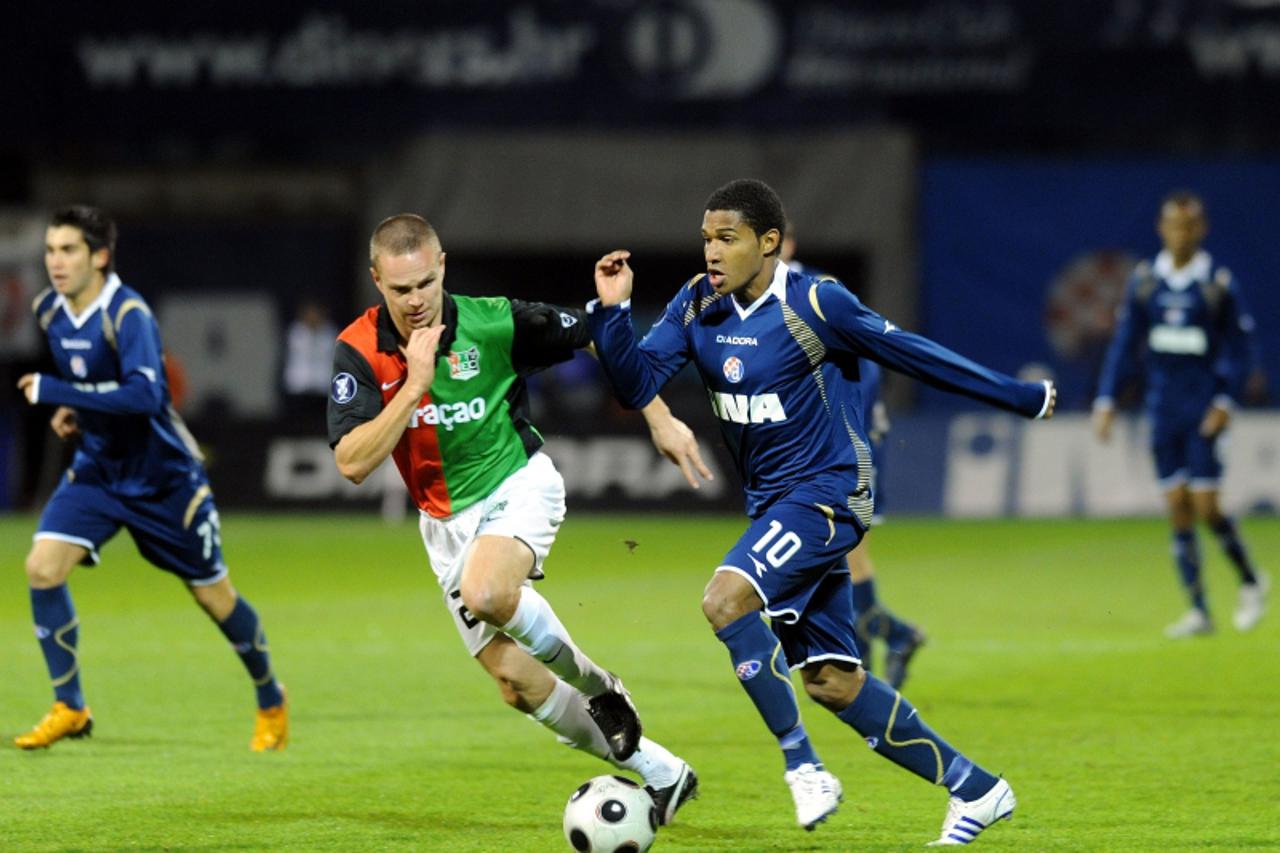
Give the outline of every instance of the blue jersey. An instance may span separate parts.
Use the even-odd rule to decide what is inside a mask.
[[[203,473],[197,445],[171,404],[165,373],[158,325],[144,300],[112,273],[98,298],[79,315],[73,315],[64,297],[48,289],[34,300],[33,310],[48,339],[58,375],[39,374],[35,403],[74,407],[82,437],[70,470],[75,481],[101,486],[126,498],[162,493]]]
[[[755,517],[781,496],[801,484],[822,483],[849,497],[850,507],[865,527],[871,514],[867,428],[861,416],[862,396],[857,389],[857,357],[867,358],[945,390],[960,393],[1026,416],[1042,415],[1048,399],[1046,384],[1020,381],[987,369],[927,339],[900,329],[864,305],[838,281],[795,272],[780,262],[766,294],[745,309],[732,296],[718,296],[702,274],[686,284],[640,343],[636,344],[628,306],[590,306],[590,324],[601,363],[623,405],[645,406],[673,374],[692,360],[709,392],[712,407],[745,486],[748,514]]]
[[[1227,406],[1239,397],[1256,357],[1252,318],[1242,304],[1237,282],[1226,267],[1215,266],[1208,252],[1199,251],[1187,266],[1175,271],[1169,252],[1162,252],[1153,263],[1140,263],[1127,285],[1115,333],[1107,353],[1099,383],[1098,401],[1110,402],[1120,382],[1139,371],[1144,352],[1147,382],[1146,403],[1158,430],[1175,429],[1198,423],[1214,401]]]

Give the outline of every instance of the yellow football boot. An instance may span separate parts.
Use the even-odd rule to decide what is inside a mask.
[[[52,708],[30,732],[16,737],[13,741],[17,747],[28,750],[48,747],[62,738],[77,739],[91,735],[93,720],[90,709],[86,707],[81,710],[72,709],[62,702],[57,700]]]
[[[287,697],[280,705],[257,710],[255,729],[249,748],[254,752],[283,750],[287,746],[288,736],[288,714]],[[283,686],[281,692],[284,697]]]

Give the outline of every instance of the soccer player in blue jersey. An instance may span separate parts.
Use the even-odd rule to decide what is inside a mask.
[[[706,271],[683,286],[641,343],[635,341],[629,307],[633,278],[626,251],[611,252],[596,263],[597,299],[589,305],[591,330],[602,364],[619,399],[629,407],[643,406],[684,365],[693,361],[707,389],[726,442],[744,482],[749,526],[715,571],[705,591],[702,610],[729,654],[736,676],[780,746],[799,824],[811,830],[835,811],[842,797],[842,785],[823,765],[802,724],[788,668],[799,670],[808,695],[851,727],[878,753],[934,784],[945,785],[952,795],[937,844],[967,844],[989,825],[1012,814],[1016,801],[1009,784],[971,761],[930,729],[907,699],[862,668],[854,634],[852,590],[845,558],[868,529],[873,511],[866,430],[858,414],[857,357],[865,357],[929,383],[1029,417],[1051,415],[1056,395],[1050,383],[1025,383],[987,369],[917,335],[904,331],[863,305],[843,284],[790,271],[778,256],[786,220],[780,199],[763,182],[739,179],[715,191],[705,205],[702,227]]]
[[[869,551],[869,530],[855,549],[849,553],[847,560],[853,591],[855,615],[855,638],[862,657],[862,667],[870,673],[874,639],[882,640],[886,647],[884,657],[884,678],[895,689],[900,688],[907,676],[909,666],[916,653],[926,642],[925,633],[918,627],[900,618],[879,600],[875,579],[875,568]],[[868,436],[872,459],[870,483],[876,498],[872,524],[877,527],[883,520],[884,491],[881,486],[889,419],[883,402],[880,398],[881,368],[873,360],[859,359],[856,382],[860,401],[858,414]],[[796,238],[794,224],[787,222],[779,257],[791,270],[824,279],[831,277],[795,260]]]
[[[272,670],[267,644],[257,613],[232,587],[221,551],[219,518],[197,445],[171,404],[158,326],[146,302],[114,273],[116,225],[97,208],[76,205],[56,210],[46,231],[45,262],[52,286],[37,297],[32,307],[49,342],[57,374],[29,373],[17,382],[28,403],[57,406],[51,424],[59,438],[79,441],[72,464],[43,511],[26,564],[36,634],[52,681],[55,705],[30,732],[14,739],[22,749],[46,748],[61,739],[89,736],[94,722],[81,690],[78,651],[78,620],[66,580],[77,565],[97,565],[101,547],[123,527],[129,531],[144,559],[178,577],[215,622],[242,660],[255,687],[259,711],[250,745],[254,751],[279,750],[287,744],[288,720],[284,692]]]
[[[1197,516],[1208,524],[1242,581],[1232,622],[1239,631],[1251,630],[1265,614],[1269,577],[1253,564],[1234,523],[1219,507],[1218,493],[1223,467],[1219,452],[1234,403],[1240,396],[1257,358],[1253,337],[1254,321],[1243,304],[1238,283],[1228,269],[1219,265],[1200,247],[1209,227],[1203,200],[1190,192],[1175,192],[1163,201],[1156,226],[1164,247],[1154,261],[1140,263],[1128,283],[1115,332],[1104,363],[1093,414],[1095,432],[1103,442],[1109,438],[1114,416],[1114,396],[1121,382],[1144,368],[1147,381],[1146,408],[1151,420],[1152,447],[1159,484],[1165,494],[1172,531],[1174,560],[1191,607],[1164,631],[1169,638],[1184,638],[1213,632],[1201,574],[1200,556],[1195,530]]]

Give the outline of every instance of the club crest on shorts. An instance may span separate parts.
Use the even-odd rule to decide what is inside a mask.
[[[723,373],[728,380],[733,383],[739,383],[743,378],[745,374],[745,367],[742,361],[736,356],[731,356],[725,360],[723,367]]]
[[[757,660],[751,660],[740,663],[736,668],[736,674],[739,679],[744,682],[750,680],[756,676],[762,668],[761,662]]]
[[[356,397],[357,384],[353,375],[345,371],[336,375],[331,382],[331,397],[337,404],[346,404]]]
[[[451,378],[458,380],[467,380],[479,374],[480,370],[478,346],[473,346],[462,352],[450,351],[447,356]]]

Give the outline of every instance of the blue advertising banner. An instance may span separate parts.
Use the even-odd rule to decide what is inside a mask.
[[[1104,350],[1112,332],[1115,306],[1134,263],[1160,251],[1154,223],[1163,198],[1171,191],[1188,188],[1203,197],[1211,224],[1204,248],[1232,270],[1257,322],[1264,368],[1274,390],[1280,379],[1280,350],[1274,332],[1280,319],[1280,289],[1273,284],[1280,273],[1280,241],[1275,239],[1274,222],[1280,191],[1280,162],[1010,162],[941,160],[928,163],[923,173],[921,331],[973,358],[1008,373],[1051,374],[1060,382],[1060,409],[1088,407]],[[966,408],[967,401],[927,389],[920,400],[933,408]]]
[[[869,0],[854,4],[821,0],[522,0],[518,2],[295,0],[253,4],[182,4],[143,0],[124,5],[67,0],[56,4],[17,4],[0,30],[0,109],[11,118],[6,135],[16,141],[82,137],[89,126],[105,140],[197,135],[330,146],[347,139],[383,139],[388,132],[457,125],[518,126],[572,123],[609,129],[622,125],[728,126],[754,130],[773,120],[821,124],[887,119],[935,129],[952,139],[1016,140],[1037,133],[1056,144],[1079,137],[1132,140],[1131,117],[1141,114],[1148,127],[1182,126],[1207,132],[1222,123],[1264,130],[1280,127],[1280,113],[1256,105],[1273,102],[1280,83],[1280,54],[1274,48],[1280,12],[1273,3],[1168,3],[1091,0],[1057,4],[1020,0]]]

